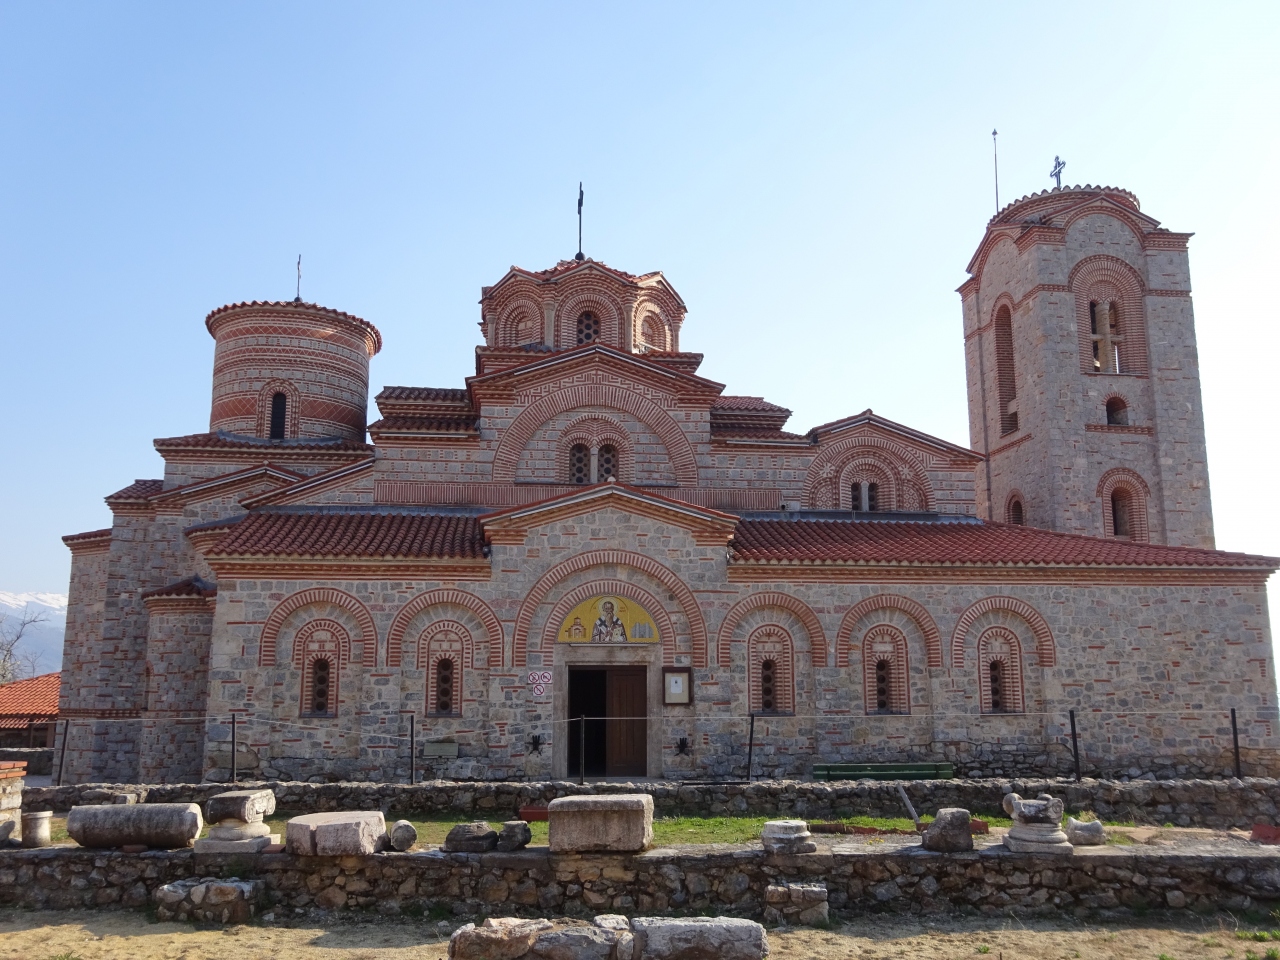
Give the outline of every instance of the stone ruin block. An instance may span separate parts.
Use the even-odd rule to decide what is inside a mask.
[[[67,833],[82,847],[101,849],[129,846],[142,846],[158,849],[186,848],[199,836],[204,824],[199,805],[192,803],[162,803],[158,804],[125,804],[74,806],[67,817]]]
[[[208,877],[181,880],[158,887],[155,891],[156,915],[158,920],[185,919],[226,924],[244,923],[252,918],[263,894],[262,881],[241,880],[237,878],[221,879]]]
[[[762,960],[769,952],[767,935],[761,924],[749,920],[723,917],[700,917],[696,918],[633,918],[631,925],[635,940],[634,960]]]
[[[934,821],[927,826],[921,836],[921,847],[926,850],[938,852],[962,852],[974,850],[974,846],[970,827],[971,815],[969,811],[961,808],[941,808]]]
[[[263,820],[264,816],[274,812],[276,803],[273,791],[263,789],[232,791],[211,797],[206,803],[206,811],[211,827],[208,838],[195,841],[195,852],[203,854],[261,853],[267,846],[280,842],[278,834],[273,834]]]
[[[231,791],[215,795],[207,800],[205,809],[207,821],[214,824],[227,820],[234,820],[247,823],[259,822],[276,810],[276,800],[273,791],[266,789]]]
[[[444,852],[457,853],[483,853],[495,850],[499,837],[487,821],[474,821],[466,824],[458,824],[451,828],[442,846]]]
[[[550,850],[554,853],[599,852],[640,852],[649,848],[653,841],[653,798],[646,794],[565,797],[552,800],[548,808]]]
[[[767,936],[761,924],[746,920],[727,918],[637,918],[631,921],[620,915],[599,915],[590,926],[511,918],[489,918],[481,925],[467,924],[453,933],[448,948],[449,960],[762,960],[769,952]]]
[[[762,845],[767,853],[777,855],[791,855],[815,852],[817,848],[811,837],[807,822],[803,820],[777,820],[766,822],[762,831]]]
[[[764,919],[765,923],[779,925],[783,924],[807,926],[826,927],[829,922],[828,891],[825,883],[791,883],[783,882],[769,885],[766,889]]]
[[[366,855],[387,849],[389,842],[384,817],[380,811],[367,812],[335,812],[310,814],[292,818],[286,825],[286,852],[307,856],[331,856]]]

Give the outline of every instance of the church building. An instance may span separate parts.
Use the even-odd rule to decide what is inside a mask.
[[[405,781],[412,749],[419,778],[744,778],[750,751],[755,777],[809,777],[816,762],[951,761],[962,775],[1068,772],[1073,711],[1086,773],[1219,776],[1231,768],[1233,708],[1245,772],[1280,774],[1275,677],[1264,583],[1280,560],[1215,550],[1185,233],[1163,229],[1126,190],[1089,186],[1052,189],[1011,203],[990,221],[960,289],[970,425],[967,448],[866,412],[791,433],[787,409],[698,375],[703,355],[680,349],[686,304],[662,272],[633,275],[582,257],[540,271],[514,267],[481,293],[475,372],[458,386],[384,386],[368,423],[369,361],[384,345],[376,327],[357,316],[301,301],[224,305],[205,318],[215,346],[208,431],[155,440],[165,471],[108,495],[112,527],[64,537],[73,557],[56,751],[64,783],[228,780],[233,748],[240,778]]]

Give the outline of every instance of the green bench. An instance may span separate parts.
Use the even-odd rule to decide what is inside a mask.
[[[814,764],[813,775],[815,780],[824,781],[870,779],[877,780],[915,780],[954,779],[954,769],[951,763],[847,763],[843,764]]]

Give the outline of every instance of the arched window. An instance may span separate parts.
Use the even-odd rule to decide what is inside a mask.
[[[760,684],[760,706],[763,711],[772,711],[776,709],[776,702],[775,691],[777,667],[776,662],[772,659],[766,659],[761,663]]]
[[[603,444],[598,448],[597,461],[597,482],[603,482],[616,475],[618,459],[616,448],[611,444]]]
[[[980,708],[982,713],[1021,713],[1023,709],[1023,699],[1021,661],[1021,646],[1016,635],[1006,627],[996,626],[985,630],[978,642]]]
[[[1001,435],[1005,435],[1017,431],[1019,427],[1017,411],[1011,408],[1016,398],[1016,382],[1014,362],[1014,343],[1012,335],[1011,314],[1008,305],[1002,305],[997,312],[994,323],[994,333],[996,360],[997,392],[999,402]]]
[[[599,336],[600,328],[598,319],[592,311],[585,311],[577,318],[576,333],[576,341],[578,346],[594,342]]]
[[[311,662],[308,677],[308,688],[305,695],[304,714],[312,716],[330,716],[334,715],[333,704],[332,661],[327,658],[317,658]]]
[[[1023,504],[1020,500],[1016,498],[1010,501],[1008,512],[1008,522],[1017,525],[1023,525],[1025,521],[1024,518]]]
[[[435,712],[441,714],[453,714],[455,699],[454,692],[454,661],[448,658],[444,658],[437,661],[435,669]]]
[[[576,484],[586,484],[590,482],[590,449],[584,444],[578,443],[571,446],[569,468],[570,482]]]
[[[879,484],[874,482],[868,482],[866,486],[867,488],[867,499],[866,510],[870,512],[875,512],[880,509],[879,496]]]
[[[851,498],[852,508],[855,512],[863,510],[862,491],[862,483],[858,482],[854,482],[851,486]]]
[[[1132,534],[1132,498],[1128,490],[1121,488],[1115,488],[1111,495],[1112,536],[1121,539],[1129,539]]]
[[[642,320],[640,327],[640,346],[643,351],[661,351],[666,349],[666,341],[665,332],[661,321],[656,317],[649,315]]]
[[[284,439],[286,435],[287,395],[282,392],[277,392],[272,395],[270,412],[269,433],[269,439]]]
[[[1108,425],[1129,425],[1128,409],[1124,401],[1118,397],[1112,397],[1106,401],[1106,421]]]
[[[909,674],[905,634],[893,627],[880,624],[869,631],[863,641],[864,687],[865,706],[867,714],[906,714],[910,712],[908,686]]]
[[[1122,344],[1120,306],[1117,300],[1103,299],[1090,301],[1089,308],[1090,330],[1093,347],[1093,368],[1095,372],[1106,373],[1122,373],[1120,356]]]

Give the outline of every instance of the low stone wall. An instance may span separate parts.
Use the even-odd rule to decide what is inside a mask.
[[[706,852],[695,848],[657,850],[635,855],[554,856],[545,848],[489,854],[387,853],[341,858],[264,854],[247,857],[197,855],[191,851],[132,854],[64,848],[0,851],[0,903],[32,908],[135,907],[162,900],[156,889],[183,881],[220,877],[252,880],[259,895],[258,911],[361,910],[385,914],[415,913],[443,904],[460,917],[485,913],[587,916],[596,913],[683,915],[710,912],[758,918],[766,913],[770,887],[788,883],[826,885],[830,907],[837,912],[920,911],[966,908],[988,913],[1108,910],[1116,907],[1212,910],[1268,909],[1280,900],[1280,854],[1269,848],[1238,846],[1229,854],[1189,854],[1142,847],[1081,847],[1072,858],[1015,854],[998,845],[972,853],[940,854],[923,851],[916,844],[849,844],[812,854],[774,857],[757,847]]]
[[[112,802],[113,794],[130,793],[140,802],[200,802],[227,790],[262,786],[274,790],[278,809],[298,813],[344,810],[378,810],[396,816],[510,819],[525,805],[543,806],[561,796],[643,792],[653,795],[656,817],[743,815],[821,820],[857,815],[902,817],[905,813],[894,782],[834,782],[760,781],[748,784],[692,784],[675,782],[609,783],[580,785],[570,782],[467,783],[436,781],[415,785],[352,783],[315,784],[274,782],[258,783],[136,786],[95,784],[25,789],[22,803],[27,810],[65,810],[76,804]],[[1045,791],[1063,799],[1069,813],[1091,810],[1102,819],[1161,825],[1250,828],[1254,823],[1280,824],[1280,780],[1248,778],[1240,780],[1111,781],[1087,780],[963,780],[907,782],[903,784],[917,809],[928,814],[942,807],[961,807],[979,813],[999,813],[1004,795],[1012,791],[1028,798]]]
[[[27,765],[26,771],[28,775],[37,776],[48,775],[52,773],[54,749],[50,747],[33,747],[31,748],[0,748],[0,762],[7,761],[25,761]]]

